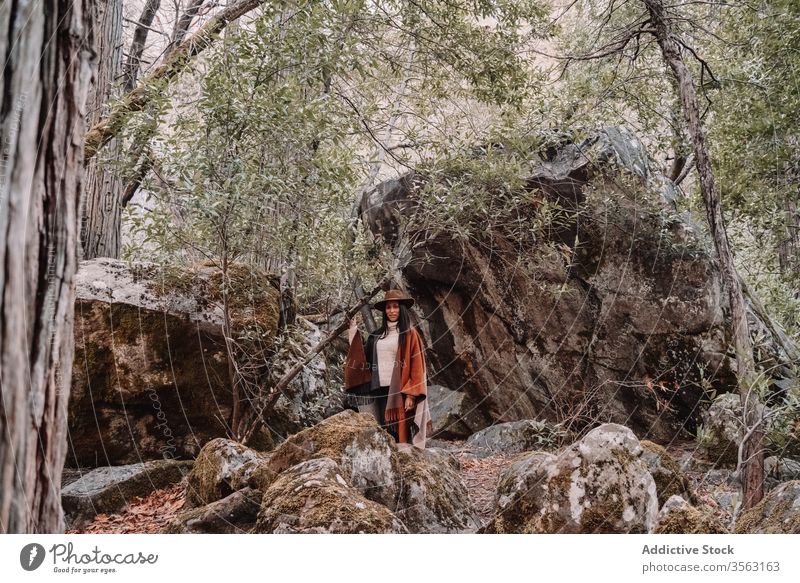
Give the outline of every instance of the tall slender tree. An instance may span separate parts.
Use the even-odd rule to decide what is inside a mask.
[[[691,142],[707,219],[729,298],[732,323],[732,339],[737,361],[737,377],[747,432],[742,447],[739,471],[743,494],[743,509],[750,509],[763,498],[763,440],[762,413],[756,386],[756,376],[752,345],[747,322],[745,301],[739,276],[736,270],[725,226],[719,192],[705,140],[705,132],[701,124],[697,96],[692,74],[683,59],[678,44],[673,37],[662,0],[643,0],[648,12],[651,31],[658,43],[664,59],[678,82],[678,89]]]

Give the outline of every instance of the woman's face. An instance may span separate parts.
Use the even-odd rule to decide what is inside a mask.
[[[395,301],[391,301],[386,303],[385,308],[386,316],[390,322],[395,322],[398,320],[400,311],[399,303]]]

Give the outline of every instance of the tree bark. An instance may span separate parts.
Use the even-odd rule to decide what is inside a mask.
[[[79,197],[82,175],[85,102],[91,76],[94,0],[43,0],[39,2],[0,2],[0,57],[5,67],[0,83],[0,136],[3,152],[0,170],[0,427],[0,532],[63,532],[64,524],[60,501],[62,469],[66,453],[66,416],[73,356],[73,277],[76,267]]]
[[[746,308],[739,277],[736,270],[725,227],[719,193],[708,152],[706,148],[704,131],[701,125],[696,93],[691,72],[683,60],[677,43],[671,35],[662,0],[643,0],[649,14],[655,37],[661,49],[664,58],[678,81],[683,110],[691,140],[708,222],[725,284],[729,295],[732,323],[732,340],[737,362],[737,375],[746,428],[747,437],[742,445],[742,466],[738,468],[743,491],[742,509],[746,510],[756,505],[763,497],[763,438],[762,413],[756,388],[756,373],[746,314]]]
[[[125,91],[130,93],[135,87],[141,65],[141,61],[150,27],[160,6],[161,0],[147,0],[140,16],[139,23],[135,29],[125,68]],[[103,66],[102,61],[100,61],[100,66]]]
[[[112,172],[100,167],[95,157],[87,163],[81,223],[81,259],[91,259],[97,257],[118,258],[120,253],[120,240],[122,209],[122,181]],[[97,67],[94,84],[87,103],[88,124],[92,125],[108,114],[110,100],[121,92],[119,78],[122,66],[122,0],[108,0],[96,4],[96,17],[95,51],[97,55]],[[111,140],[107,146],[115,156],[119,154],[119,145],[116,140]]]

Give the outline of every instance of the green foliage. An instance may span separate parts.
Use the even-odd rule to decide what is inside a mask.
[[[535,86],[522,47],[541,33],[546,12],[538,1],[394,0],[339,0],[324,3],[302,0],[266,2],[253,22],[226,31],[222,40],[207,50],[193,72],[199,92],[174,89],[164,97],[173,104],[162,131],[150,146],[153,169],[143,184],[154,196],[148,214],[129,213],[126,224],[137,234],[139,244],[125,250],[129,257],[174,262],[206,260],[222,265],[233,261],[276,268],[293,263],[298,274],[300,302],[312,303],[339,287],[346,291],[345,271],[376,274],[380,270],[373,243],[359,233],[355,250],[348,251],[347,240],[351,208],[375,161],[376,142],[388,163],[381,172],[410,165],[427,153],[448,150],[455,139],[475,142],[477,135],[457,109],[467,100],[499,109],[519,106]],[[357,265],[345,261],[349,252]],[[388,149],[401,140],[404,147]]]

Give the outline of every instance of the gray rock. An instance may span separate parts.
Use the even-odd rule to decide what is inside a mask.
[[[497,454],[514,454],[532,450],[543,451],[557,449],[566,437],[565,432],[558,427],[543,421],[533,420],[521,420],[519,421],[496,424],[470,436],[465,443],[465,449],[479,457],[486,457]]]
[[[800,461],[788,458],[780,458],[776,456],[771,456],[764,459],[765,489],[770,490],[776,487],[781,483],[796,480],[800,480]]]
[[[62,503],[68,528],[73,529],[84,526],[100,513],[111,513],[122,510],[132,498],[144,496],[157,489],[163,488],[179,481],[189,472],[193,465],[191,461],[158,460],[122,466],[95,468],[62,488]]]
[[[301,462],[280,474],[264,493],[254,533],[407,533],[408,529],[389,509],[362,496],[358,489],[351,486],[337,463],[330,458],[322,457]]]
[[[164,528],[163,532],[169,534],[235,534],[249,532],[255,525],[262,498],[262,491],[246,487],[221,499],[201,507],[184,511],[176,517]]]
[[[742,513],[736,523],[735,528],[735,533],[770,534],[800,534],[800,480],[784,482],[767,494],[761,502],[751,509]]]
[[[489,425],[490,421],[482,411],[482,408],[463,392],[450,390],[440,385],[429,385],[428,390],[428,397],[433,427],[433,435],[442,438],[465,438]]]
[[[421,450],[409,444],[398,444],[398,463],[402,477],[401,500],[394,513],[408,528],[411,533],[458,533],[475,532],[480,525],[466,488],[459,474],[460,465],[455,456],[443,450],[432,448]]]
[[[716,397],[709,408],[702,413],[703,422],[702,427],[698,432],[698,447],[711,462],[720,467],[735,467],[738,459],[738,448],[744,436],[741,405],[739,395],[731,393],[726,393]]]
[[[615,424],[605,424],[591,431],[581,440],[557,454],[535,452],[519,456],[501,475],[495,499],[495,517],[485,531],[496,533],[645,533],[652,529],[658,514],[656,485],[645,464],[640,458],[643,450],[631,429]]]

